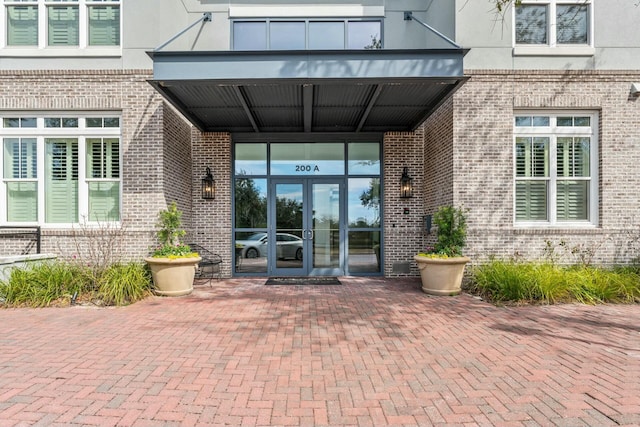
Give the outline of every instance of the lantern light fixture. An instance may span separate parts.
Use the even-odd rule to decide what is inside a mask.
[[[400,182],[400,198],[413,198],[413,179],[408,173],[408,168],[404,167]]]
[[[202,199],[209,200],[215,199],[215,181],[209,167],[206,167],[206,176],[202,180]]]

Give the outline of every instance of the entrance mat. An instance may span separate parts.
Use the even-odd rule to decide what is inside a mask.
[[[274,277],[268,279],[264,285],[340,285],[342,284],[337,277]]]

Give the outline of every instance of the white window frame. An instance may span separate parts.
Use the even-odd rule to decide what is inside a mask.
[[[0,56],[13,57],[30,57],[34,56],[45,57],[110,57],[122,55],[123,26],[123,0],[78,0],[74,1],[46,0],[0,0],[0,49],[2,49]],[[7,6],[26,5],[38,5],[38,46],[7,46]],[[48,16],[47,7],[52,6],[65,6],[63,5],[78,6],[79,10],[79,44],[75,46],[48,46]],[[118,46],[89,46],[89,16],[88,11],[90,6],[116,6],[120,7],[120,38]]]
[[[513,211],[513,223],[516,228],[595,228],[599,226],[599,142],[598,138],[599,130],[599,113],[592,110],[587,111],[573,110],[553,110],[549,111],[537,110],[514,110],[513,126],[514,132],[512,144],[513,180],[512,187],[513,201],[512,205]],[[557,163],[557,138],[562,136],[581,137],[590,137],[590,154],[589,219],[581,221],[557,221],[557,176],[558,172]],[[549,172],[547,202],[547,220],[533,221],[519,221],[516,217],[516,183],[520,180],[528,180],[524,177],[517,177],[516,139],[523,136],[537,136],[549,138]],[[549,127],[536,126],[529,127],[515,126],[515,116],[541,116],[550,118]],[[590,127],[560,127],[556,126],[557,117],[568,117],[571,116],[590,117]]]
[[[34,226],[38,225],[44,228],[73,228],[85,223],[89,226],[98,226],[106,221],[92,221],[89,216],[89,183],[99,181],[116,181],[116,179],[105,179],[101,180],[87,177],[87,138],[118,138],[120,142],[119,153],[120,176],[119,201],[120,221],[108,221],[112,224],[120,224],[122,220],[123,169],[122,158],[123,154],[122,137],[122,119],[121,112],[98,111],[94,112],[73,113],[65,112],[29,113],[22,112],[18,113],[6,112],[0,115],[0,167],[4,167],[4,153],[3,142],[5,137],[12,138],[35,138],[37,142],[37,164],[38,220],[34,222],[7,222],[6,195],[6,181],[14,181],[10,179],[5,179],[3,171],[0,175],[0,220],[0,225],[13,226]],[[78,223],[46,223],[45,218],[45,179],[46,145],[45,140],[52,138],[67,138],[78,139]],[[98,128],[86,127],[86,119],[96,117],[119,117],[121,126],[117,128],[102,127]],[[26,118],[36,117],[36,128],[3,128],[3,118]],[[45,128],[45,118],[78,118],[78,128]]]
[[[513,52],[515,56],[592,56],[595,54],[594,33],[594,0],[522,0],[522,5],[546,5],[548,9],[548,25],[547,30],[548,44],[543,45],[516,44],[516,7],[512,7],[512,34]],[[588,40],[587,44],[558,44],[556,32],[556,7],[559,5],[585,5],[589,7],[587,36]]]

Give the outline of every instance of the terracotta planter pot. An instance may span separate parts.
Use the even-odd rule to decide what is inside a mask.
[[[420,271],[422,283],[422,290],[426,293],[434,295],[458,295],[461,291],[461,286],[465,265],[471,260],[467,257],[439,258],[432,258],[419,256],[414,257]]]
[[[179,258],[174,259],[149,257],[144,259],[150,266],[156,294],[166,296],[177,296],[186,295],[192,292],[193,288],[193,283],[197,264],[201,261],[201,257]]]

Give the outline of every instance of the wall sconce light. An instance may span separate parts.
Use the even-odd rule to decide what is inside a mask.
[[[206,167],[206,176],[202,180],[202,199],[208,200],[211,199],[215,199],[215,181],[209,167]]]
[[[631,91],[630,91],[632,96],[640,96],[640,83],[632,83],[631,87]]]
[[[402,176],[400,182],[400,198],[413,198],[413,183],[412,185],[413,178],[408,175],[408,168],[404,166]]]
[[[432,215],[430,214],[424,216],[424,222],[426,234],[428,235],[431,233],[432,221]]]

